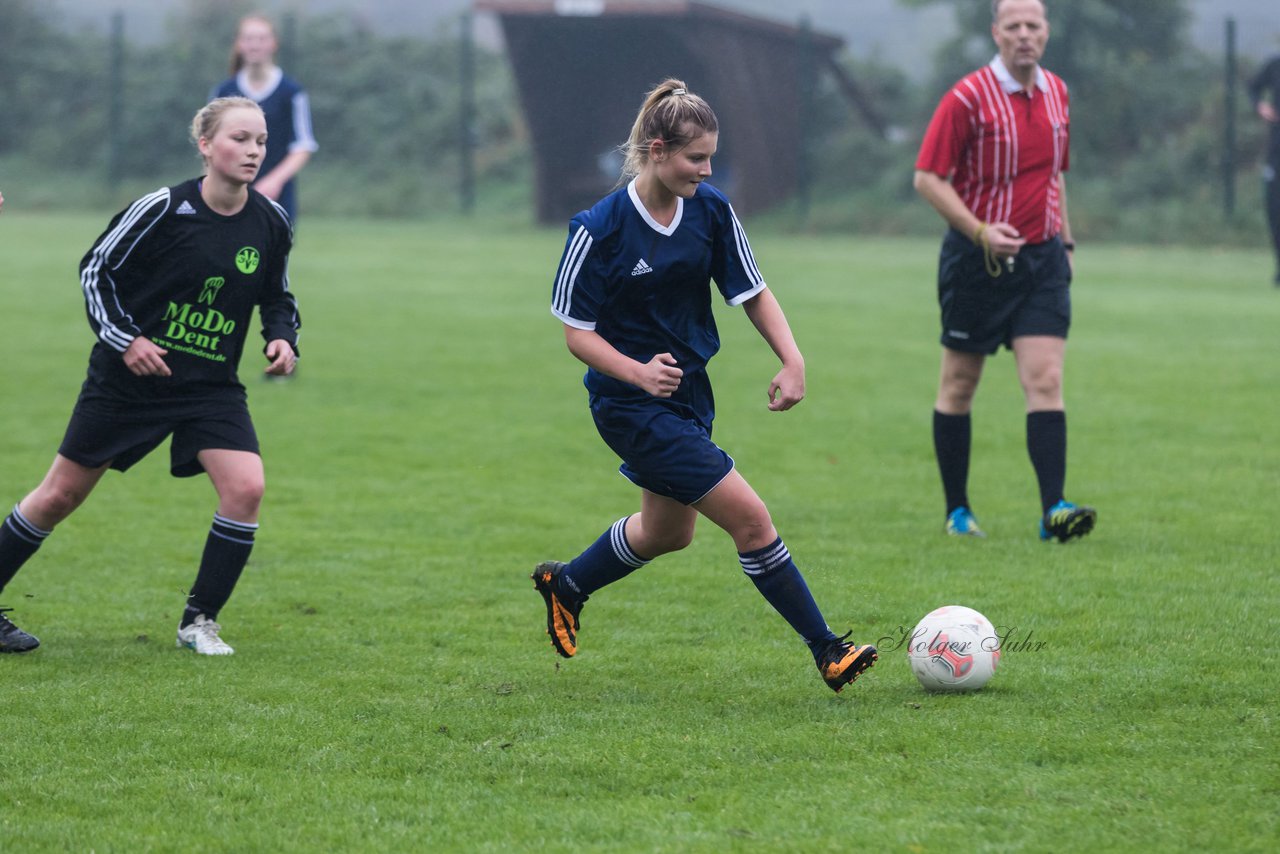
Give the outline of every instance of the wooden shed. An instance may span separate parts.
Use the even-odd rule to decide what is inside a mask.
[[[804,87],[818,66],[840,70],[833,58],[844,42],[837,37],[688,0],[475,0],[475,10],[498,15],[531,139],[534,160],[536,217],[542,222],[561,222],[606,194],[617,182],[622,158],[617,149],[625,141],[646,91],[666,77],[679,77],[713,106],[720,121],[720,139],[711,182],[727,193],[740,213],[762,210],[791,196],[798,187]]]

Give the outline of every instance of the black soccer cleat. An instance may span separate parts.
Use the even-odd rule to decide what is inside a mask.
[[[1085,506],[1078,506],[1062,499],[1045,513],[1040,523],[1039,535],[1041,540],[1046,541],[1056,538],[1060,542],[1066,542],[1073,538],[1086,536],[1096,525],[1097,513],[1095,509]]]
[[[9,608],[0,608],[0,653],[21,653],[33,650],[39,646],[39,640],[16,626],[4,613],[14,610]]]

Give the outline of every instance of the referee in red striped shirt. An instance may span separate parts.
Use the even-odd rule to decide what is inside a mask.
[[[1062,173],[1068,169],[1069,97],[1064,81],[1039,66],[1050,33],[1045,5],[1041,0],[993,0],[992,35],[999,52],[988,65],[960,79],[942,99],[930,122],[917,159],[914,186],[950,225],[941,248],[938,283],[943,349],[940,384],[933,417],[934,442],[947,505],[946,533],[982,537],[967,494],[971,436],[971,408],[986,357],[1003,345],[1013,351],[1027,406],[1027,445],[1040,490],[1039,537],[1064,541],[1089,533],[1096,520],[1096,510],[1065,501],[1066,425],[1062,385],[1065,342],[1069,326],[1073,249]]]

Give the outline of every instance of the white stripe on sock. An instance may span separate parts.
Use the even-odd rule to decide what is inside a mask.
[[[625,535],[625,526],[629,516],[619,520],[612,525],[610,531],[610,541],[614,552],[620,561],[630,566],[638,568],[646,565],[649,561],[641,558],[630,548]]]

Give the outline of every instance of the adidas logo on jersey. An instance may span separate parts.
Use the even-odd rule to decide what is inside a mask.
[[[641,258],[634,267],[631,273],[633,277],[653,272],[653,268],[647,264],[645,260]]]
[[[186,200],[183,200],[179,207],[177,209],[175,213],[179,215],[192,215],[197,213],[196,209]]]

